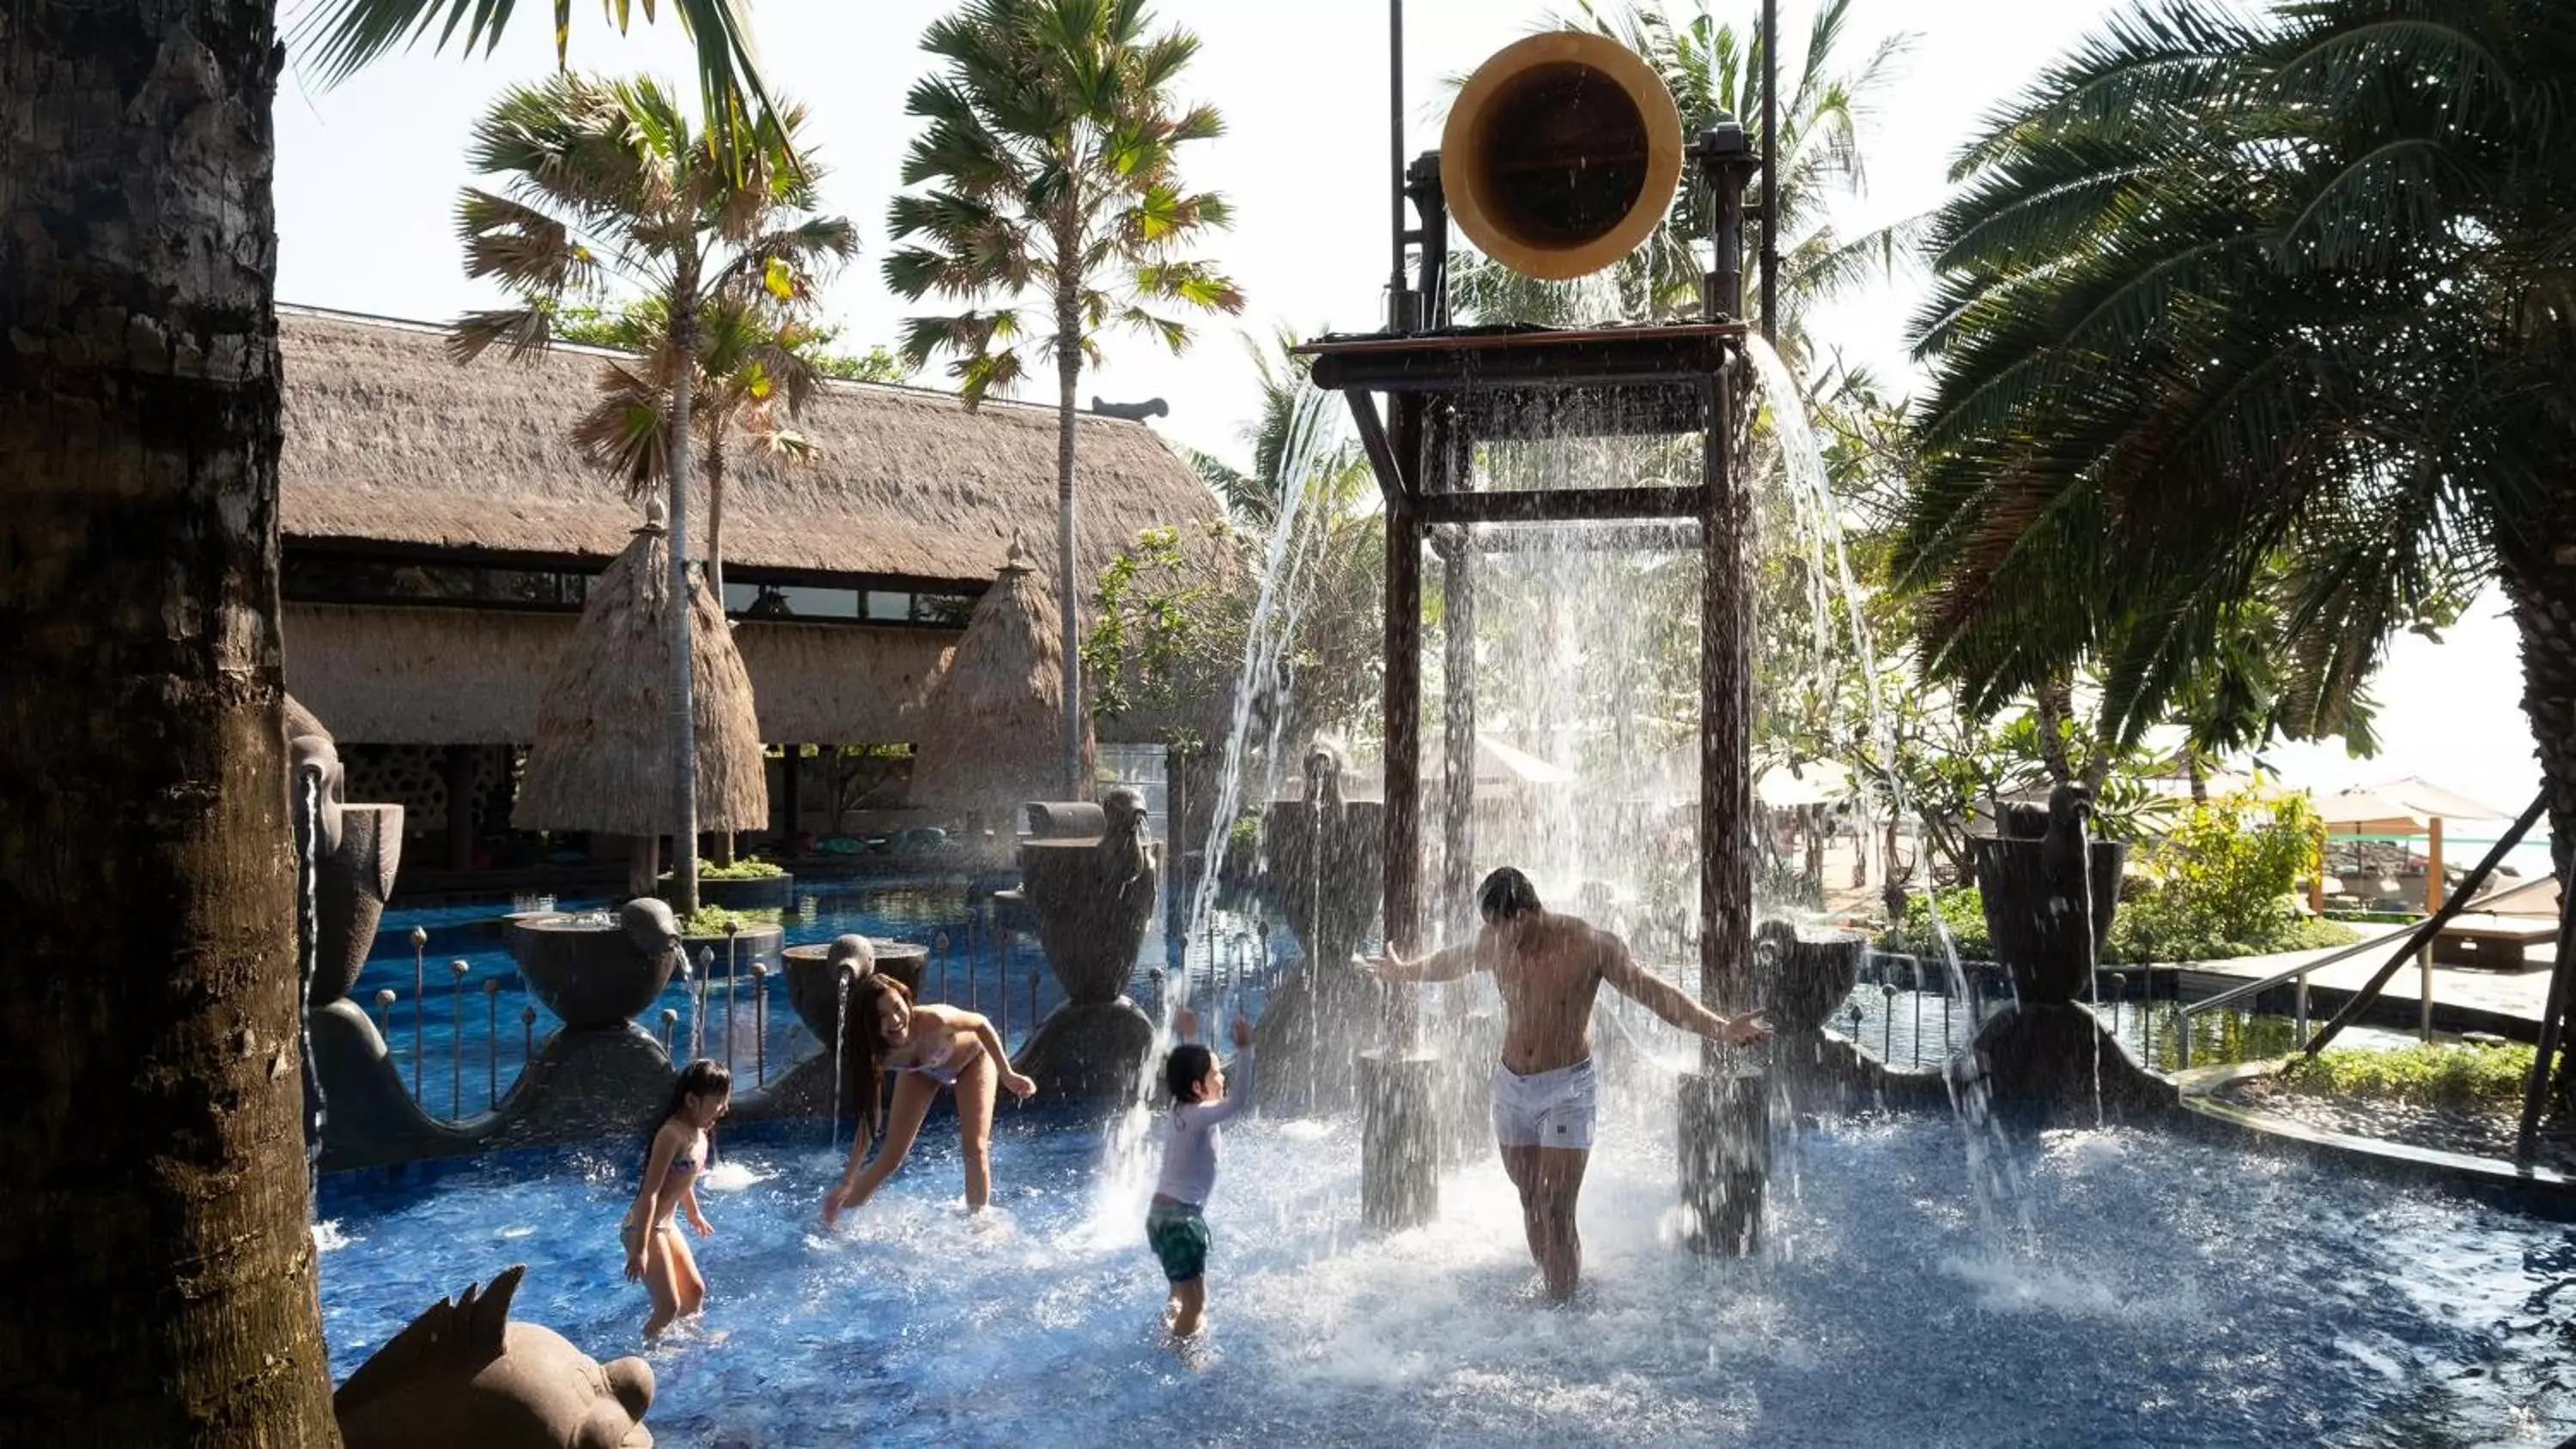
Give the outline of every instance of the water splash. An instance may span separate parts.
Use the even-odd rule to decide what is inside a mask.
[[[1818,577],[1830,577],[1841,592],[1852,646],[1862,673],[1871,740],[1876,747],[1891,811],[1899,821],[1912,814],[1902,778],[1894,769],[1896,738],[1881,690],[1876,642],[1863,605],[1866,598],[1850,568],[1837,500],[1806,414],[1804,396],[1788,366],[1761,336],[1747,335],[1746,349],[1776,442],[1779,464]],[[2031,1226],[2021,1175],[2009,1138],[1993,1115],[1982,1074],[1945,1072],[1953,1104],[1963,1130],[1971,1179],[1981,1213],[1992,1226],[2008,1213],[2026,1232]],[[1936,908],[1929,913],[1938,940],[1947,997],[1967,1004],[1973,1022],[1982,1012],[1945,922]],[[1928,853],[1918,853],[1914,866],[1924,872],[1923,890],[1931,892]]]

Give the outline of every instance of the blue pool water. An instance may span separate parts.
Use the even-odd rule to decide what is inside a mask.
[[[1704,1263],[1676,1246],[1666,1086],[1650,1082],[1620,1094],[1582,1198],[1588,1286],[1567,1310],[1540,1306],[1510,1192],[1490,1157],[1449,1176],[1435,1224],[1384,1236],[1358,1223],[1356,1127],[1346,1120],[1253,1120],[1231,1129],[1212,1224],[1210,1353],[1188,1366],[1156,1341],[1162,1286],[1141,1237],[1147,1165],[1077,1119],[1005,1107],[996,1131],[996,1210],[965,1216],[953,1124],[935,1116],[914,1159],[875,1202],[826,1235],[814,1211],[840,1161],[816,1124],[736,1131],[704,1200],[717,1235],[695,1242],[712,1294],[703,1323],[650,1353],[660,1389],[649,1419],[660,1443],[695,1446],[1236,1444],[2285,1445],[2555,1444],[2576,1426],[2576,1408],[2556,1382],[2576,1316],[2576,1234],[2442,1196],[2340,1178],[2299,1163],[2127,1131],[2052,1134],[2024,1154],[2027,1228],[1993,1229],[1973,1210],[1956,1126],[1943,1120],[1847,1121],[1780,1140],[1767,1251],[1757,1263]],[[640,1142],[326,1179],[321,1290],[335,1376],[345,1375],[427,1303],[517,1261],[530,1265],[516,1315],[555,1327],[601,1359],[638,1349],[646,1298],[620,1276],[614,1228],[633,1191]]]
[[[408,1085],[419,1074],[423,1104],[441,1117],[479,1113],[515,1082],[531,1042],[542,1044],[560,1024],[524,986],[506,945],[506,900],[483,903],[388,910],[351,999],[380,1021],[397,1070]],[[1060,1003],[1061,991],[1032,938],[999,939],[969,907],[965,882],[952,878],[816,882],[783,917],[785,945],[821,942],[847,932],[935,947],[924,980],[925,997],[969,1005],[996,1019],[1016,1043],[1036,1018]],[[752,1082],[764,1051],[770,1074],[818,1048],[773,979],[762,1030],[747,956],[735,972],[731,1062],[743,1082]],[[639,1023],[660,1037],[662,1010],[676,1011],[675,1046],[685,1055],[697,1013],[694,986],[676,978]],[[718,950],[701,1043],[706,1054],[723,1057],[727,1031],[723,951]],[[1266,978],[1263,963],[1294,954],[1284,931],[1270,941],[1267,955],[1252,941],[1232,941],[1229,966],[1255,984]],[[425,928],[426,1008],[416,1025],[415,963],[410,931]],[[556,904],[567,911],[604,906],[606,901],[567,897]],[[385,987],[398,996],[389,1013],[380,1013],[374,996]],[[448,963],[459,960],[468,966],[460,994]],[[1163,942],[1149,934],[1144,951],[1158,965]],[[522,1009],[533,1007],[534,1023],[522,1023]],[[1206,952],[1194,951],[1204,976]]]

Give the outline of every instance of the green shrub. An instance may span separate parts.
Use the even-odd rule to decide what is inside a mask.
[[[1882,933],[1875,943],[1879,951],[1914,955],[1936,960],[1944,958],[1944,949],[1934,921],[1935,910],[1961,960],[1992,960],[1994,951],[1985,924],[1979,892],[1972,886],[1941,891],[1932,897],[1917,895],[1909,900],[1905,917]]]
[[[697,911],[679,921],[684,936],[722,936],[728,923],[736,923],[741,930],[780,924],[781,912],[774,910],[737,911],[710,904],[702,904]]]
[[[773,878],[787,874],[784,868],[770,861],[745,856],[726,866],[701,859],[698,868],[699,880],[741,880]],[[674,878],[667,871],[662,877],[665,882]]]
[[[2395,1049],[2331,1048],[2313,1057],[2295,1057],[2279,1078],[2285,1085],[2306,1093],[2444,1106],[2517,1102],[2533,1059],[2533,1048],[2521,1044],[2456,1044],[2420,1044]]]
[[[2136,892],[2116,917],[2107,958],[2125,961],[2207,960],[2350,942],[2354,931],[2298,916],[2289,897],[2302,873],[2316,869],[2321,835],[2315,812],[2304,797],[2261,799],[2242,793],[2221,797],[2186,811],[2172,830],[2134,851],[2132,868],[2152,885]]]

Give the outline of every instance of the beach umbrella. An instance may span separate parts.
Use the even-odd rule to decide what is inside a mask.
[[[512,823],[519,829],[623,834],[643,840],[631,887],[648,894],[653,884],[653,840],[674,828],[668,722],[671,641],[667,538],[657,501],[629,544],[591,585],[582,613],[542,693]],[[691,577],[692,703],[696,729],[698,828],[709,831],[759,830],[768,824],[765,767],[749,679],[719,608],[701,578]],[[674,849],[694,848],[694,842],[674,841]]]
[[[909,799],[914,807],[958,816],[972,829],[993,828],[1005,845],[1015,834],[1018,811],[1024,802],[1053,799],[1062,790],[1057,751],[1063,719],[1059,613],[1051,590],[1040,580],[1016,536],[992,585],[977,602],[965,632],[928,689],[919,718]],[[1084,778],[1091,778],[1095,747],[1086,716],[1082,746]]]

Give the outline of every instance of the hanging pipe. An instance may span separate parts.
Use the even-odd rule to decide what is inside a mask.
[[[453,1041],[451,1045],[451,1121],[461,1118],[461,1079],[464,1050],[463,1031],[464,983],[471,967],[465,960],[457,959],[450,962]]]

